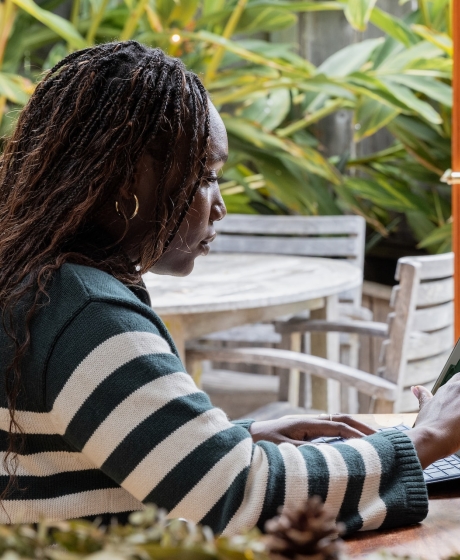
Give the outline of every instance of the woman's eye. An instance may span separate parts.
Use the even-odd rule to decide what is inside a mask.
[[[204,177],[203,176],[203,180],[202,180],[204,184],[210,184],[215,182],[218,180],[218,176],[215,174],[211,174]]]

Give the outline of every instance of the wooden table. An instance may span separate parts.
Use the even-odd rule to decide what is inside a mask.
[[[185,342],[210,333],[250,323],[269,321],[281,316],[295,313],[307,309],[311,310],[312,317],[333,320],[337,319],[337,302],[339,293],[359,286],[362,282],[361,270],[344,261],[318,258],[252,254],[212,253],[205,258],[196,259],[194,272],[188,277],[159,276],[151,273],[145,274],[144,279],[152,301],[152,306],[166,324],[182,356],[185,357]],[[337,333],[319,333],[312,336],[312,353],[338,361],[339,344]],[[339,389],[334,382],[329,382],[329,390],[316,389],[317,401],[313,403],[314,408],[333,411],[339,410]]]
[[[426,519],[420,524],[409,527],[384,531],[371,531],[356,534],[346,540],[345,551],[351,558],[360,558],[373,552],[384,549],[398,555],[425,558],[429,560],[443,560],[451,555],[460,554],[460,480],[428,485],[429,497],[429,513]],[[402,423],[413,426],[416,414],[390,414],[388,415],[356,415],[363,421],[376,427],[392,426]]]

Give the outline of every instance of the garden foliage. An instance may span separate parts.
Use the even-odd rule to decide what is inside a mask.
[[[4,113],[2,131],[13,125],[17,110],[27,101],[38,75],[69,52],[101,41],[131,39],[162,48],[181,59],[202,77],[227,126],[231,153],[220,188],[230,211],[305,214],[337,214],[349,211],[363,215],[371,227],[384,237],[397,222],[394,217],[403,213],[421,247],[443,252],[450,248],[450,190],[439,182],[442,174],[450,165],[452,44],[449,0],[419,0],[418,9],[402,20],[384,12],[374,0],[71,0],[73,4],[62,0],[5,0],[0,5],[0,115]],[[295,26],[299,12],[342,10],[350,25],[361,31],[371,24],[382,30],[383,38],[364,40],[341,49],[317,67],[296,54],[296,45],[269,42],[270,32]],[[340,109],[353,111],[354,140],[358,143],[386,127],[395,142],[385,150],[356,160],[345,154],[328,159],[314,132],[318,122]]]

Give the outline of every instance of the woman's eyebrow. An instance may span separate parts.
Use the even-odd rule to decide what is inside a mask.
[[[224,164],[228,159],[228,152],[220,151],[216,151],[218,152],[210,152],[209,155],[209,163],[212,164],[223,162]]]

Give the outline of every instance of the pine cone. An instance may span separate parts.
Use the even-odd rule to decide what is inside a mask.
[[[267,534],[265,538],[271,560],[339,560],[343,542],[338,535],[342,530],[342,526],[337,524],[333,516],[325,512],[321,499],[315,496],[307,501],[304,507],[295,511],[286,511],[266,523],[265,530]]]

